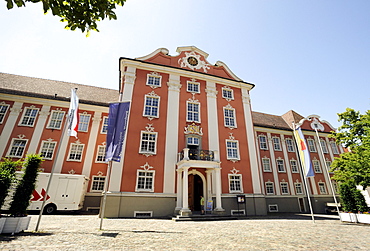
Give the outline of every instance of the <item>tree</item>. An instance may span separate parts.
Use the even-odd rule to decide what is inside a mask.
[[[100,31],[97,28],[97,22],[98,22],[107,18],[110,20],[114,19],[115,21],[117,18],[115,13],[113,10],[117,7],[115,5],[122,6],[126,0],[6,0],[8,9],[12,9],[15,5],[19,7],[25,6],[26,2],[36,3],[42,1],[44,13],[47,13],[50,9],[54,16],[59,16],[63,22],[67,22],[66,28],[69,29],[74,30],[77,28],[83,32],[87,31],[88,34],[90,30]]]
[[[335,159],[332,165],[332,170],[334,173],[333,179],[339,182],[346,183],[350,182],[356,185],[360,185],[364,187],[364,189],[370,185],[370,110],[364,114],[360,114],[360,112],[347,107],[346,112],[338,114],[339,120],[344,124],[338,128],[338,132],[333,132],[331,137],[335,138],[337,143],[341,144],[350,151],[341,154],[340,157]]]

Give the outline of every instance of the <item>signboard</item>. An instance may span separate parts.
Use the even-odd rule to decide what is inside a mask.
[[[237,203],[241,204],[245,203],[245,195],[237,195]]]
[[[206,204],[205,212],[206,211],[212,211],[213,209],[213,201],[212,200],[208,200]]]

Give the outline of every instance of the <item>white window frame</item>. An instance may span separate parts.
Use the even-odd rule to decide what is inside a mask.
[[[90,189],[91,192],[100,192],[104,191],[104,188],[106,180],[106,176],[93,175]],[[98,189],[98,188],[102,188],[103,189]],[[96,188],[96,189],[93,188],[97,187]]]
[[[299,173],[299,169],[298,162],[297,160],[291,159],[290,162],[291,169],[292,173]]]
[[[278,207],[278,205],[276,204],[269,204],[268,206],[269,212],[279,212]]]
[[[239,148],[239,144],[238,140],[233,140],[227,139],[226,142],[226,151],[227,159],[230,160],[240,160]],[[231,146],[230,147],[228,143],[232,143],[233,145]],[[234,147],[234,144],[236,144],[236,147]],[[235,152],[236,154],[238,156],[235,156]],[[231,153],[233,154],[228,154]]]
[[[151,154],[155,155],[156,153],[157,147],[157,143],[158,133],[156,132],[141,131],[140,138],[139,153],[144,154]],[[153,140],[149,138],[147,139],[143,139],[143,137],[145,134],[152,135],[156,135],[154,136],[155,138],[153,142]],[[153,143],[154,141],[154,149],[153,151],[149,150],[150,143]],[[145,142],[147,142],[147,146],[145,148],[147,149],[143,149],[144,143]]]
[[[6,157],[18,158],[22,158],[24,156],[25,150],[27,146],[28,141],[27,139],[13,138],[7,154]],[[18,149],[22,149],[21,151],[21,155],[11,155],[12,151],[13,152],[13,148],[16,152],[16,153],[20,150]],[[15,142],[17,141],[21,142],[20,141],[24,142],[24,146],[15,146]]]
[[[234,100],[234,90],[228,87],[222,87],[222,97],[226,99],[227,100]],[[227,95],[225,94],[228,93]],[[228,95],[229,94],[231,95]]]
[[[315,143],[313,139],[307,139],[307,143],[309,151],[310,152],[314,152],[318,151],[316,149]]]
[[[106,147],[105,145],[98,145],[97,152],[96,156],[95,163],[105,163]]]
[[[333,154],[339,154],[339,151],[337,145],[334,141],[331,141],[330,144],[330,146],[332,150]]]
[[[327,191],[326,186],[324,182],[318,182],[318,185],[320,194],[327,194]]]
[[[285,164],[283,159],[276,159],[276,164],[278,172],[281,173],[286,172],[285,168]],[[282,169],[280,168],[281,166],[282,168]],[[280,162],[281,164],[278,163]]]
[[[236,115],[235,108],[229,107],[223,107],[224,119],[224,126],[226,127],[233,128],[237,128],[236,119]],[[228,114],[225,113],[228,112]],[[231,113],[231,117],[230,115]]]
[[[199,146],[200,144],[200,138],[198,137],[192,136],[190,136],[186,138],[186,144],[189,145],[194,145]]]
[[[35,124],[37,117],[37,116],[39,112],[39,108],[37,108],[30,106],[32,107],[25,107],[21,118],[18,125],[21,126],[33,127]],[[32,114],[27,114],[29,110],[32,113],[34,111],[37,113],[33,116]],[[29,122],[31,121],[32,123]]]
[[[46,152],[46,154],[43,158],[48,160],[52,160],[55,152],[55,150],[57,143],[56,141],[42,141],[40,149],[40,154],[42,155],[43,152]],[[47,157],[47,156],[50,152],[51,153],[51,157]],[[50,144],[53,144],[53,146],[51,149]],[[46,146],[47,143],[50,146]]]
[[[263,158],[262,159],[262,163],[263,171],[266,172],[272,172],[271,163],[270,158],[265,157]],[[269,168],[266,168],[267,167]]]
[[[187,122],[191,122],[200,123],[201,120],[200,115],[200,103],[192,101],[187,101],[186,104],[186,120]],[[189,111],[189,105],[191,105],[194,107],[192,108],[197,107],[198,111]],[[195,119],[195,115],[199,116],[197,117],[199,118]],[[189,116],[190,115],[192,116]]]
[[[156,170],[147,170],[139,169],[137,170],[136,181],[135,192],[154,192],[155,171]],[[139,188],[139,182],[140,178],[143,178],[144,180],[144,186],[146,187],[147,185],[147,180],[152,179],[151,183],[151,187],[150,188]],[[150,176],[147,176],[148,173],[152,173],[154,175]],[[144,176],[140,175],[140,172],[145,174]]]
[[[102,134],[107,134],[108,126],[108,116],[103,116],[102,122],[101,133]]]
[[[196,93],[200,93],[200,84],[199,82],[191,81],[187,81],[187,92]],[[197,90],[194,90],[193,87],[195,87],[195,85]]]
[[[8,111],[10,106],[9,104],[1,103],[0,104],[0,124],[2,124]]]
[[[294,144],[293,143],[293,139],[289,138],[286,138],[287,151],[290,152],[295,152]]]
[[[323,151],[323,153],[328,153],[328,149],[325,141],[324,140],[320,140],[321,147]]]
[[[265,183],[266,195],[274,195],[275,193],[274,183],[270,181],[266,182]],[[272,192],[268,192],[271,191],[271,190],[268,189],[272,189],[272,191]]]
[[[329,171],[330,173],[332,162],[328,160],[326,160],[325,163],[328,173]]]
[[[85,144],[77,143],[71,143],[70,145],[70,149],[69,149],[67,161],[81,162],[83,158],[83,153]],[[80,156],[80,158],[71,158],[72,153],[75,156]],[[80,149],[73,149],[75,148],[82,148]]]
[[[144,103],[143,116],[146,117],[155,118],[159,118],[159,112],[160,102],[160,98],[158,95],[154,95],[146,94],[144,99]],[[157,101],[157,106],[153,105],[153,102],[150,103],[152,104],[147,104],[147,102],[149,99],[153,99],[152,100],[156,99]],[[156,109],[156,113],[154,115],[153,110]],[[147,107],[149,111],[148,115],[147,113]]]
[[[78,132],[88,132],[91,116],[92,115],[85,112],[82,113],[79,113],[79,117]],[[85,117],[89,119],[87,121],[83,121],[83,117],[84,119]]]
[[[302,183],[298,182],[296,183],[295,184],[295,190],[296,194],[304,194],[303,191]]]
[[[228,174],[229,188],[229,193],[243,193],[242,180],[242,175],[240,174]],[[233,187],[236,188],[238,185],[240,189],[232,189]]]
[[[150,73],[152,74],[147,74],[147,78],[146,85],[148,86],[155,87],[153,88],[161,87],[161,84],[162,76],[158,75],[160,74],[156,74]],[[154,80],[155,78],[155,82]]]
[[[282,151],[280,139],[279,137],[272,137],[273,145],[274,150],[277,151]]]
[[[280,187],[282,195],[289,195],[290,193],[289,194],[289,189],[288,182],[280,182]]]
[[[322,169],[320,165],[320,161],[315,159],[313,160],[312,161],[312,166],[314,170],[315,173],[322,173]]]
[[[49,119],[48,124],[46,128],[48,129],[59,130],[62,128],[64,116],[65,116],[65,111],[59,110],[52,110]],[[59,126],[56,126],[57,125]]]
[[[261,150],[268,150],[268,145],[267,136],[265,135],[258,135],[259,141],[259,145]],[[261,138],[265,139],[264,140],[264,142],[261,141]]]

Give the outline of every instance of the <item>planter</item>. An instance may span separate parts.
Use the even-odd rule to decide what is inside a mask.
[[[27,216],[23,217],[5,217],[5,223],[4,225],[1,233],[4,234],[13,234],[21,232],[28,229],[29,224],[31,219],[31,216]]]
[[[6,218],[5,217],[1,217],[0,220],[0,235],[2,232],[3,228],[5,224]]]
[[[352,213],[340,213],[340,217],[341,221],[348,222],[350,222],[357,223],[357,218],[356,214]]]
[[[357,214],[356,217],[357,215],[357,219],[359,223],[361,223],[370,224],[370,214]]]

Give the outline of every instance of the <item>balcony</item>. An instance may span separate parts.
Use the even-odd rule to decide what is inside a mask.
[[[193,160],[202,161],[219,161],[218,151],[214,151],[201,149],[194,149],[184,148],[183,151],[178,154],[178,162],[183,161]]]

